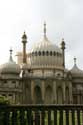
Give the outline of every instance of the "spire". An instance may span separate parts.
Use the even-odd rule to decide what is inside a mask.
[[[26,33],[24,32],[22,37],[23,49],[23,63],[26,63],[27,62],[26,55],[26,49],[27,37]]]
[[[74,58],[74,65],[76,65],[76,60],[77,60],[75,56]]]
[[[44,38],[46,38],[46,22],[44,22]]]
[[[62,64],[65,69],[65,42],[63,37],[61,43],[62,54],[63,60],[63,64]]]
[[[63,49],[65,49],[65,43],[64,38],[62,38],[61,47]]]
[[[22,43],[27,43],[27,36],[25,32],[25,30],[22,37]]]
[[[13,61],[12,56],[12,51],[13,51],[11,47],[9,51],[10,51],[10,56],[9,61]]]

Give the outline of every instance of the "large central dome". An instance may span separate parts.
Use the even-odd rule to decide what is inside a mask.
[[[51,44],[53,43],[47,39],[49,38],[45,37],[44,36],[43,40],[38,43],[37,42],[37,46],[36,44],[35,46],[32,50],[32,52],[37,51],[42,51],[40,52],[46,51],[44,52],[49,51],[55,51],[61,53],[62,53],[61,49],[57,46],[55,44]]]
[[[43,68],[44,66],[44,68],[46,67],[53,68],[51,67],[55,68],[53,67],[58,68],[62,68],[62,52],[61,48],[60,48],[54,44],[51,44],[53,43],[49,40],[48,39],[46,35],[46,24],[44,24],[44,36],[42,40],[38,43],[34,46],[36,47],[33,47],[30,56],[31,54],[30,58],[31,62],[31,66],[34,67],[38,67]]]

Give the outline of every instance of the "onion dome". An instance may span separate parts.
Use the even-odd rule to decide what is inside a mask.
[[[48,39],[46,33],[46,23],[44,23],[44,35],[43,40],[38,43],[37,44],[35,47],[34,46],[31,52],[31,57],[30,58],[32,67],[33,66],[46,66],[44,67],[49,66],[51,66],[60,67],[58,68],[62,67],[62,52],[61,48],[60,48],[54,44],[51,44],[53,43],[49,40]]]
[[[77,66],[76,62],[76,58],[74,58],[74,66],[73,67],[70,71],[72,75],[72,76],[76,76],[81,77],[82,76],[83,78],[83,70],[79,69]]]
[[[6,63],[1,65],[0,68],[0,73],[3,74],[19,74],[20,72],[20,66],[13,61],[12,56],[12,49],[10,49],[10,57],[8,62]]]

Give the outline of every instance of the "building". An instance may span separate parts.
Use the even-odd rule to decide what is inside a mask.
[[[27,37],[25,33],[23,34],[22,39],[23,51],[19,53],[17,53],[17,57],[18,63],[14,62],[12,58],[12,48],[10,51],[10,57],[8,62],[0,66],[0,95],[5,96],[9,99],[12,104],[82,104],[83,102],[83,71],[78,68],[76,62],[76,58],[74,58],[74,65],[72,69],[70,70],[66,69],[65,66],[65,44],[64,39],[62,39],[61,44],[61,48],[60,48],[52,43],[51,42],[48,38],[46,34],[46,25],[44,22],[44,35],[42,41],[41,41],[33,48],[31,52],[26,52]]]

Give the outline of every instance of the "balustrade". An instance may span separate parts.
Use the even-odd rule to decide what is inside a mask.
[[[83,125],[83,105],[0,105],[0,125]]]

